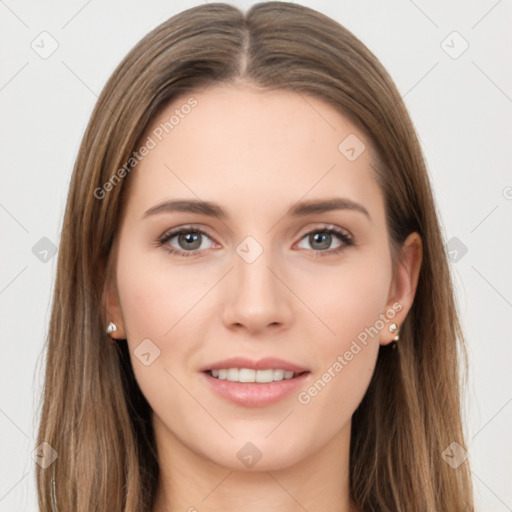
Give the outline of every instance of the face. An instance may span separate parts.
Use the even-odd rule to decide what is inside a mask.
[[[340,113],[316,98],[285,91],[265,92],[231,84],[177,99],[154,120],[144,139],[150,149],[130,176],[129,194],[118,233],[115,279],[109,301],[109,313],[119,326],[115,337],[127,339],[136,380],[152,408],[155,430],[171,447],[229,468],[250,468],[252,457],[258,470],[284,468],[335,446],[349,437],[351,417],[364,396],[374,370],[379,346],[392,341],[391,322],[400,323],[407,311],[398,294],[402,288],[392,273],[383,197],[373,175],[371,142]]]

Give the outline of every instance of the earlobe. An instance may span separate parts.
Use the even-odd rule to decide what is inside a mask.
[[[399,336],[400,327],[404,321],[413,303],[417,286],[423,257],[422,242],[421,238],[418,233],[414,232],[408,236],[403,245],[400,256],[400,260],[398,264],[391,283],[387,306],[387,311],[393,310],[396,314],[393,318],[393,323],[389,324],[386,328],[382,330],[380,338],[380,344],[386,345],[396,340],[397,335]]]

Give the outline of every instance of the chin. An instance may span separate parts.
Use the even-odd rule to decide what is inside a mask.
[[[218,450],[212,453],[208,450],[203,452],[203,456],[215,464],[234,471],[244,471],[251,472],[284,470],[293,466],[310,455],[311,446],[300,446],[290,438],[285,442],[281,439],[276,438],[272,440],[263,435],[259,437],[251,436],[243,437],[243,441],[238,437],[226,444],[217,444]]]

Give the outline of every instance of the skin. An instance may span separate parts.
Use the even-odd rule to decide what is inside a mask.
[[[332,107],[315,98],[284,91],[263,92],[243,83],[213,87],[193,95],[199,104],[132,171],[128,198],[116,238],[116,272],[108,288],[107,312],[118,328],[114,338],[127,339],[137,382],[151,406],[162,477],[154,512],[239,510],[280,512],[333,510],[343,512],[357,510],[350,499],[348,463],[352,416],[366,392],[380,347],[391,342],[390,322],[402,324],[412,304],[421,262],[421,240],[415,232],[404,243],[400,265],[393,274],[383,197],[372,173],[373,150],[365,135]],[[275,404],[258,409],[236,405],[215,394],[205,383],[199,367],[231,356],[279,357],[311,370],[301,390],[307,390],[346,351],[361,332],[394,306],[400,304],[401,310],[388,322],[308,404],[300,403],[295,392]],[[171,254],[155,243],[167,230],[191,224],[205,232],[200,248],[190,257]],[[230,216],[222,220],[198,213],[166,212],[143,218],[146,211],[165,199],[203,199],[219,204]],[[300,201],[335,197],[344,197],[363,205],[371,218],[356,210],[345,209],[299,217],[284,216],[289,207]],[[351,234],[355,244],[332,254],[343,242],[334,235],[326,247],[307,236],[312,231],[322,233],[328,223]],[[337,148],[350,133],[365,143],[366,150],[352,163]],[[240,257],[235,248],[250,234],[264,251],[252,264]],[[147,367],[132,352],[144,339],[150,339],[161,354]],[[236,453],[249,441],[261,452],[261,459],[250,468],[243,466]],[[174,100],[150,125],[147,136],[189,98],[183,97]],[[176,236],[166,244],[186,252],[188,246]]]

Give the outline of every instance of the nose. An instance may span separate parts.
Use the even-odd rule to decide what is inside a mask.
[[[293,296],[283,281],[275,261],[271,261],[265,250],[256,261],[249,263],[239,256],[235,255],[233,268],[228,277],[230,285],[227,289],[227,296],[223,313],[224,324],[230,329],[245,329],[248,333],[255,334],[269,329],[275,331],[290,327],[293,318],[292,303]]]

